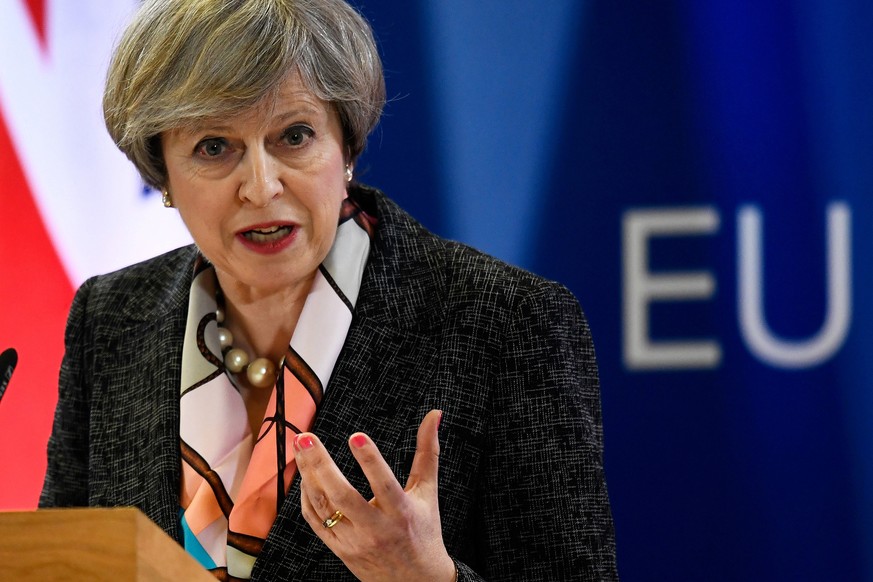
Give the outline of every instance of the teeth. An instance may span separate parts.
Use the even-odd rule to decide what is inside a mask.
[[[265,229],[257,229],[248,231],[243,234],[246,238],[254,242],[261,243],[265,243],[275,241],[287,236],[291,231],[291,227],[285,227],[275,226]]]

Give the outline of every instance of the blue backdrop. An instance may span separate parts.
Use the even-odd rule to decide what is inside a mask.
[[[356,2],[372,22],[383,52],[391,103],[357,171],[361,179],[383,189],[433,230],[565,283],[578,296],[591,322],[601,366],[607,473],[616,523],[620,572],[624,580],[873,580],[873,397],[869,341],[873,214],[873,4],[865,0],[628,2],[609,0],[433,0],[429,1],[363,0]]]

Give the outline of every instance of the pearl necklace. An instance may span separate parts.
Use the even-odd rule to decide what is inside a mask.
[[[238,374],[245,370],[248,381],[256,388],[270,388],[274,386],[278,376],[276,366],[272,361],[264,357],[259,357],[251,361],[248,353],[241,349],[233,347],[233,336],[230,330],[220,326],[225,321],[225,312],[220,306],[216,311],[216,319],[219,325],[217,330],[225,367],[234,374]]]

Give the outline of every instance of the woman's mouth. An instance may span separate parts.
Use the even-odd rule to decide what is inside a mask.
[[[243,232],[242,235],[245,239],[258,244],[269,244],[280,240],[289,235],[293,229],[289,226],[273,226],[266,228],[257,228]]]
[[[250,250],[260,254],[272,254],[280,252],[292,245],[297,236],[297,226],[293,224],[280,224],[276,225],[268,225],[256,226],[247,230],[242,231],[237,234],[238,239],[244,246]]]

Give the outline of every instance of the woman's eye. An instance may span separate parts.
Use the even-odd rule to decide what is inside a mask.
[[[225,141],[219,138],[209,138],[211,139],[206,139],[198,143],[195,150],[197,154],[206,157],[215,157],[219,156],[225,152],[227,145]]]
[[[307,140],[311,138],[314,134],[313,130],[308,127],[300,125],[289,127],[283,134],[282,138],[288,145],[295,146],[300,146],[306,143]]]

